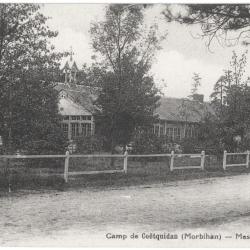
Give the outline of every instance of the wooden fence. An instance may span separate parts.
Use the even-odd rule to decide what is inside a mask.
[[[176,170],[187,169],[199,169],[204,170],[205,162],[205,151],[202,151],[201,154],[174,154],[174,151],[171,152],[170,167],[170,171]],[[200,165],[186,166],[174,166],[174,159],[177,157],[184,157],[182,156],[187,156],[191,158],[200,158]]]
[[[96,155],[72,154],[70,154],[68,150],[65,155],[0,155],[0,160],[1,158],[8,159],[31,159],[54,158],[65,158],[64,166],[64,170],[63,177],[67,184],[69,176],[80,175],[102,174],[121,173],[127,174],[128,168],[128,158],[141,158],[164,157],[169,157],[170,161],[170,171],[181,169],[200,169],[204,170],[205,152],[203,151],[199,154],[174,154],[173,150],[170,154],[145,154],[137,155],[133,154],[129,155],[127,151],[123,154],[119,154],[109,155],[111,154],[103,155],[100,154]],[[123,168],[118,170],[116,169],[106,170],[86,171],[70,171],[69,162],[70,164],[70,158],[118,158],[123,159]],[[182,156],[197,157],[201,157],[201,162],[199,166],[184,166],[178,167],[174,166],[174,162],[175,158]],[[168,167],[168,164],[165,165]]]
[[[74,154],[70,155],[69,151],[66,151],[65,155],[0,155],[0,159],[32,159],[57,158],[63,158],[65,159],[63,176],[66,183],[68,182],[68,177],[72,175],[92,174],[111,173],[127,173],[127,165],[128,153],[126,152],[122,155],[94,155],[78,155]],[[84,171],[70,172],[69,169],[69,162],[70,158],[101,158],[99,157],[105,158],[124,158],[123,169],[119,170],[108,170],[88,171]]]
[[[205,151],[203,151],[199,154],[175,154],[173,150],[170,154],[140,154],[142,155],[128,154],[127,150],[124,154],[117,154],[113,155],[109,154],[104,155],[100,154],[97,155],[71,154],[67,151],[65,155],[0,155],[0,159],[33,159],[60,158],[64,158],[64,169],[63,174],[58,174],[63,176],[66,183],[68,182],[68,177],[75,175],[86,175],[106,173],[108,174],[115,173],[122,173],[127,174],[128,170],[128,158],[144,158],[165,157],[169,157],[168,161],[166,161],[166,168],[169,167],[171,172],[175,170],[186,169],[199,169],[204,170],[205,166]],[[69,162],[70,164],[70,158],[118,158],[123,159],[123,165],[122,169],[100,170],[92,171],[94,170],[88,171],[70,171]],[[223,160],[223,169],[225,170],[229,167],[245,166],[247,169],[249,166],[249,159],[250,151],[239,153],[229,153],[226,151],[224,151]],[[188,166],[184,160],[185,165],[181,166],[175,166],[175,160],[182,157],[200,158],[200,165],[194,165]],[[233,163],[229,164],[227,161],[228,156],[246,156],[245,162],[241,163]]]
[[[247,169],[249,166],[249,157],[250,151],[248,151],[240,153],[228,153],[225,149],[223,156],[223,169],[226,170],[226,168],[230,167],[245,166]],[[246,161],[243,163],[239,163],[227,164],[227,157],[230,156],[242,156],[245,155],[246,157]]]

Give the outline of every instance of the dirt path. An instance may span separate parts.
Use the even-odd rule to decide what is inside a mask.
[[[222,244],[231,246],[235,244],[243,246],[250,246],[250,240],[235,240],[235,233],[250,233],[250,174],[230,177],[176,182],[166,184],[134,187],[112,190],[83,190],[59,192],[52,191],[44,193],[36,193],[24,195],[13,194],[7,197],[0,197],[0,246],[107,246],[111,245],[128,246],[180,246],[189,244],[190,246],[200,244],[209,246]],[[232,239],[224,239],[224,241],[199,240],[180,241],[181,234],[186,232],[209,233],[219,233],[221,237],[232,236]],[[171,240],[141,239],[143,232],[178,234],[179,240]],[[115,234],[124,234],[128,236],[126,240],[118,239],[107,239],[106,233]],[[138,233],[140,239],[129,240],[129,236],[133,233]]]

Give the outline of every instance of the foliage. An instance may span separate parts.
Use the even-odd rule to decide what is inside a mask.
[[[96,62],[91,65],[92,66],[87,66],[85,63],[82,68],[82,69],[78,74],[77,80],[77,84],[86,86],[95,87],[101,87],[102,83],[102,80],[105,74],[105,68],[100,64]]]
[[[86,154],[90,154],[103,151],[104,147],[104,139],[101,137],[97,135],[96,137],[95,135],[93,136],[81,137],[77,139],[76,143],[77,147],[77,152],[80,153]]]
[[[159,137],[156,135],[155,134],[144,131],[141,132],[136,134],[133,139],[133,148],[132,153],[139,154],[153,154],[153,153],[157,154],[170,152],[172,150],[168,150],[167,146],[168,142],[168,139],[164,137]]]
[[[149,72],[155,52],[160,49],[160,41],[166,37],[157,35],[157,25],[150,26],[147,33],[143,23],[143,14],[142,9],[135,6],[118,4],[120,5],[109,5],[106,10],[105,21],[94,23],[91,28],[92,44],[95,51],[97,60],[102,66],[103,72],[100,83],[102,91],[97,100],[96,104],[98,108],[97,117],[97,127],[102,135],[106,135],[109,141],[109,149],[112,151],[117,144],[121,144],[126,145],[131,139],[135,128],[152,126],[154,119],[154,111],[158,104],[157,103],[159,99],[158,92],[153,79]]]
[[[1,4],[0,7],[0,77],[0,133],[3,137],[7,151],[14,151],[17,149],[25,149],[33,151],[36,148],[36,153],[42,152],[61,151],[64,146],[64,138],[60,131],[60,119],[57,106],[57,94],[54,90],[53,81],[58,74],[59,70],[59,61],[64,54],[55,53],[53,47],[48,40],[57,36],[57,32],[50,31],[45,22],[48,19],[39,12],[39,5],[31,4]],[[43,141],[41,147],[33,147],[34,143],[37,145]]]
[[[200,87],[201,85],[201,78],[199,74],[197,73],[193,73],[193,77],[192,78],[193,82],[192,85],[191,94],[188,98],[184,98],[178,108],[180,116],[184,120],[185,132],[188,126],[188,122],[190,119],[192,117],[197,114],[200,117],[202,117],[202,113],[204,113],[204,111],[205,107],[203,103],[198,102],[195,97],[195,95],[200,95],[197,93],[199,85]],[[186,132],[185,134],[185,140],[186,138]]]
[[[184,154],[195,153],[197,149],[198,146],[197,139],[193,138],[185,138],[181,141],[180,145],[181,143],[181,147]]]
[[[167,21],[176,21],[180,23],[190,25],[199,24],[201,27],[201,37],[207,37],[207,44],[209,47],[213,40],[217,40],[220,44],[230,46],[235,45],[240,39],[243,44],[249,44],[249,30],[250,8],[249,4],[187,4],[182,6],[182,11],[175,11],[172,6],[168,6],[164,9],[163,13]]]
[[[221,142],[224,146],[225,149],[232,151],[243,149],[242,147],[247,144],[248,139],[246,137],[249,130],[250,114],[250,87],[248,86],[249,78],[244,75],[246,64],[246,53],[243,54],[240,59],[234,52],[230,65],[231,69],[225,72],[225,73],[216,84],[214,93],[211,96],[212,102],[215,107],[215,109],[217,116],[218,138],[220,138]],[[240,137],[240,141],[237,141],[236,137]]]
[[[183,153],[199,153],[204,150],[207,154],[220,155],[224,151],[223,146],[220,142],[220,138],[218,136],[219,132],[216,117],[212,113],[208,112],[206,112],[201,121],[196,127],[195,130],[195,134],[197,135],[190,137],[184,137],[181,141],[180,143]]]
[[[223,151],[224,150],[219,137],[218,136],[219,132],[218,123],[217,117],[213,114],[209,113],[207,113],[200,123],[198,128],[197,131],[197,146],[201,149],[198,151],[204,150],[207,154],[220,155]]]

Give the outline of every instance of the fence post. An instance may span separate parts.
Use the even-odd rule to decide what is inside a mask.
[[[205,166],[205,151],[202,151],[201,154],[201,169],[204,170]]]
[[[249,153],[250,153],[248,149],[247,151],[246,164],[246,168],[249,168]]]
[[[66,151],[65,161],[64,172],[64,179],[66,184],[68,181],[68,174],[69,162],[70,154],[69,156],[69,151]]]
[[[128,151],[126,150],[124,154],[124,173],[127,174],[127,169],[128,155]]]
[[[170,165],[170,171],[173,171],[174,169],[174,151],[171,151]]]
[[[226,162],[227,152],[228,151],[224,150],[223,159],[223,169],[226,170]]]

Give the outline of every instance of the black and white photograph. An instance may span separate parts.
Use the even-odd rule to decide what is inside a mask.
[[[83,2],[41,3],[32,1],[28,3],[0,2],[0,247],[111,247],[126,248],[225,247],[250,247],[250,21],[250,3],[199,2],[193,3],[110,2],[90,3]]]

